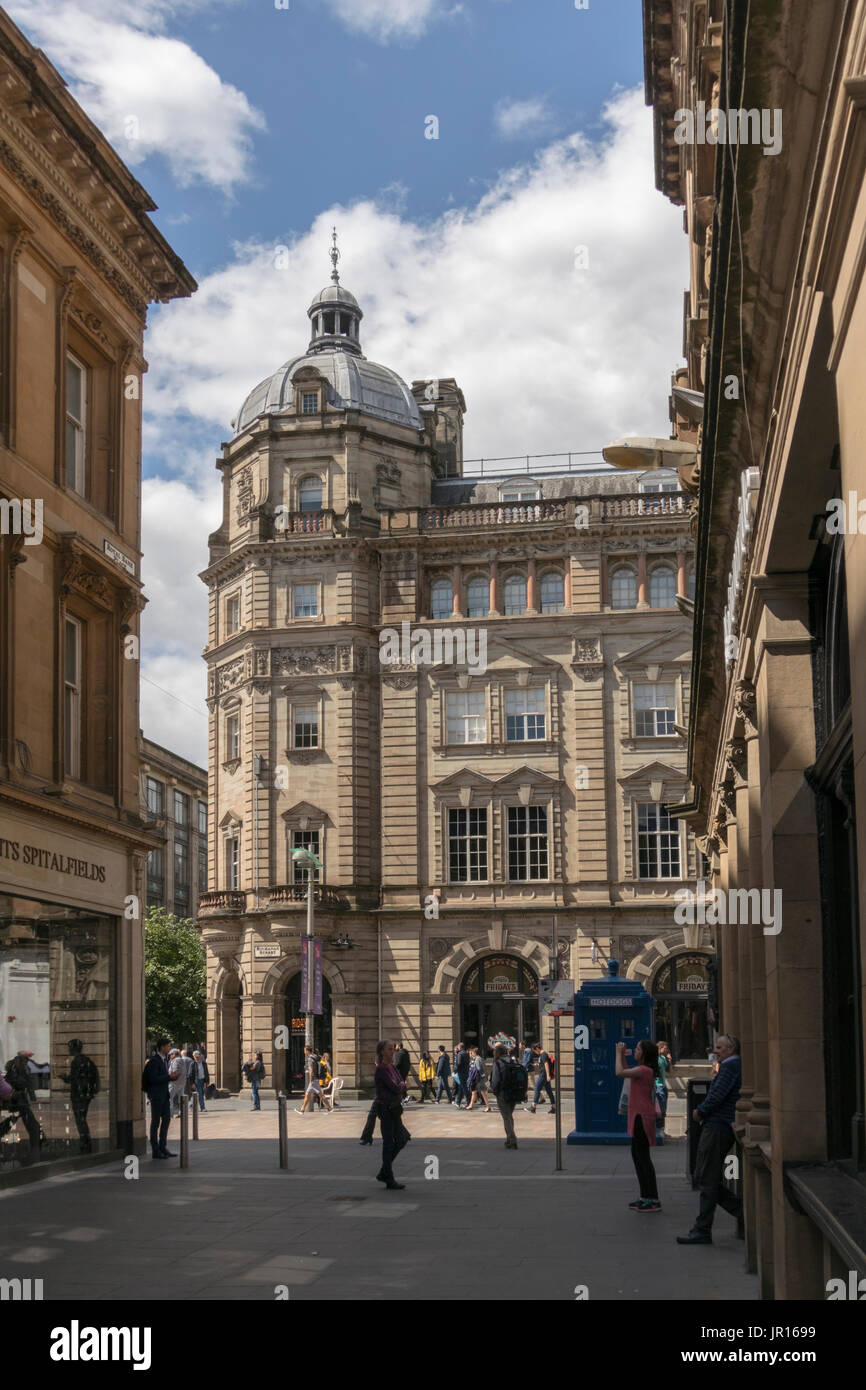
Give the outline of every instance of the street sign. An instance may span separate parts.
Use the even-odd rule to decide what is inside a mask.
[[[570,980],[541,979],[539,983],[539,1006],[542,1017],[572,1016],[574,1011],[574,982]]]

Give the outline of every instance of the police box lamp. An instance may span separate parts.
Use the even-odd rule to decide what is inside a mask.
[[[679,468],[694,464],[697,456],[697,444],[675,439],[662,439],[650,437],[629,437],[619,439],[602,448],[602,456],[606,462],[620,469],[641,471]]]

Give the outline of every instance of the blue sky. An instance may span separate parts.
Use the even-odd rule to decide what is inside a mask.
[[[247,392],[308,344],[307,304],[328,278],[330,228],[339,225],[342,279],[363,307],[362,344],[366,353],[406,379],[455,376],[465,393],[467,458],[596,449],[621,434],[668,434],[667,397],[671,372],[680,362],[682,295],[688,276],[681,216],[654,188],[651,117],[643,102],[641,0],[591,0],[587,11],[563,0],[294,0],[284,9],[263,0],[6,0],[12,16],[60,69],[74,93],[158,203],[156,222],[200,282],[196,296],[151,309],[145,344],[142,571],[149,602],[142,619],[142,723],[147,735],[202,763],[206,757],[205,676],[206,591],[196,575],[207,563],[207,535],[219,521],[221,492],[213,461]],[[438,118],[438,140],[424,138],[429,116]]]

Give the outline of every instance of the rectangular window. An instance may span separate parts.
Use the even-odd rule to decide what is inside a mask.
[[[506,742],[519,741],[544,740],[546,732],[545,692],[543,688],[506,691],[505,700],[506,722]]]
[[[548,878],[548,854],[547,813],[544,807],[508,807],[508,849],[509,881],[543,880]]]
[[[165,788],[163,783],[150,776],[146,776],[146,800],[148,813],[152,816],[160,816],[164,814],[165,805],[164,796]]]
[[[199,894],[206,892],[208,887],[208,883],[207,804],[199,799],[197,803],[197,827],[198,833],[197,856],[197,870],[198,890]]]
[[[293,618],[317,617],[319,612],[318,605],[319,586],[315,583],[309,584],[294,584],[293,589]]]
[[[306,415],[318,413],[319,405],[319,397],[318,392],[304,392],[302,395],[302,413]]]
[[[146,872],[146,900],[147,906],[162,906],[164,899],[165,879],[163,849],[150,850],[147,857]]]
[[[487,741],[486,695],[483,690],[468,692],[449,692],[446,697],[446,710],[447,742],[455,744],[483,743]]]
[[[637,805],[638,878],[643,879],[677,879],[681,878],[680,861],[680,834],[677,821],[670,818],[665,808],[658,802]]]
[[[66,363],[65,469],[65,483],[67,487],[83,495],[85,491],[86,428],[87,392],[88,378],[87,368],[71,354],[67,352]]]
[[[175,825],[175,838],[187,842],[189,838],[190,813],[190,799],[188,795],[175,789],[173,800],[174,805],[173,814]]]
[[[240,608],[241,598],[239,593],[230,596],[226,602],[226,632],[228,636],[240,630]]]
[[[293,712],[293,742],[292,746],[296,749],[315,748],[319,747],[319,727],[318,708],[315,704],[308,706],[295,706]]]
[[[227,715],[225,728],[226,732],[226,760],[230,761],[240,758],[240,723],[239,714]]]
[[[190,901],[190,869],[189,848],[187,844],[176,839],[173,848],[174,870],[174,883],[173,910],[175,915],[184,917],[189,915]]]
[[[637,683],[634,688],[635,734],[639,737],[657,737],[675,734],[676,702],[675,683]]]
[[[449,809],[449,877],[451,882],[469,882],[486,881],[488,877],[487,860],[487,808],[456,809]]]
[[[319,832],[315,830],[293,830],[292,835],[291,849],[309,849],[317,858],[321,858],[319,850]],[[292,860],[293,882],[306,884],[308,871],[306,865]],[[315,867],[313,872],[314,880],[318,881],[320,871]]]
[[[236,836],[226,839],[226,884],[228,889],[235,890],[239,888],[239,838]]]
[[[82,625],[78,619],[67,616],[65,620],[64,647],[64,761],[65,775],[74,778],[80,778],[82,774],[81,744],[82,740]]]
[[[208,828],[208,823],[207,804],[200,800],[197,803],[197,827],[199,836],[206,841]]]

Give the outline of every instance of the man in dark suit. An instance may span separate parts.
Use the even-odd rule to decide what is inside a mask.
[[[169,1084],[170,1080],[166,1059],[171,1043],[169,1039],[161,1038],[157,1041],[156,1049],[144,1068],[142,1086],[147,1093],[151,1108],[150,1141],[153,1159],[169,1158],[176,1156],[166,1148],[167,1135],[171,1116],[171,1104],[169,1094]]]

